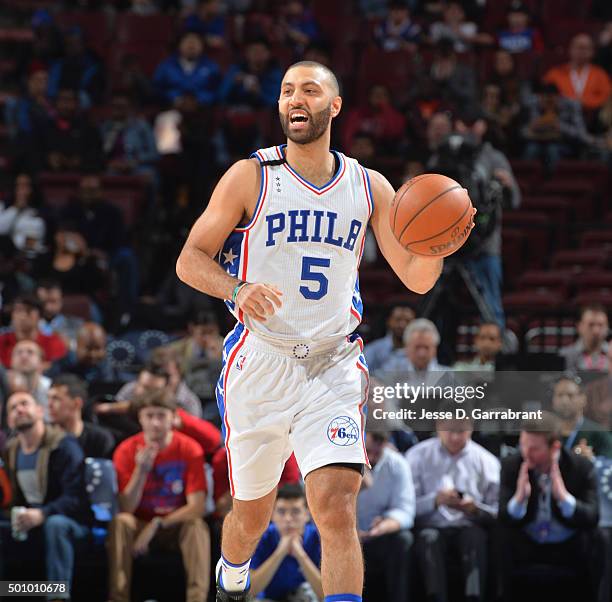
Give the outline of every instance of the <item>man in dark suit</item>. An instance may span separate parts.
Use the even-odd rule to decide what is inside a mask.
[[[499,509],[499,520],[505,528],[501,532],[501,563],[504,599],[515,600],[517,593],[513,590],[517,586],[516,569],[532,565],[548,565],[578,569],[584,573],[584,600],[597,600],[603,589],[605,566],[605,548],[602,535],[597,529],[599,509],[596,475],[592,462],[563,448],[560,439],[560,428],[558,420],[553,414],[543,413],[542,420],[525,422],[520,435],[520,453],[505,459],[502,463]]]

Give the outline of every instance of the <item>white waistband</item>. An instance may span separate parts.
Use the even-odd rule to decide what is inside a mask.
[[[296,359],[309,359],[316,356],[327,354],[335,351],[349,340],[344,336],[336,337],[322,341],[296,340],[264,339],[250,331],[245,343],[248,347],[269,353],[287,356]]]

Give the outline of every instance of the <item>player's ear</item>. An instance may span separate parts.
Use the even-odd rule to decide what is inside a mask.
[[[342,105],[342,98],[339,96],[335,96],[331,103],[331,114],[332,118],[334,118],[340,113]]]

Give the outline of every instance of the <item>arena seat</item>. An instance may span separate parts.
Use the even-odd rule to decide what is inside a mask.
[[[580,237],[580,248],[604,248],[607,252],[612,250],[612,232],[608,229],[603,230],[600,229],[596,230],[588,230],[582,233]]]
[[[139,217],[145,199],[146,187],[145,181],[140,176],[104,176],[102,179],[103,195],[107,200],[115,205],[122,211],[126,226],[131,227]],[[46,202],[51,207],[60,208],[67,204],[69,200],[78,194],[78,188],[81,175],[74,173],[59,173],[43,172],[40,177],[40,182]]]
[[[529,266],[534,268],[543,266],[550,253],[552,235],[557,233],[558,229],[550,220],[546,213],[535,211],[512,210],[503,212],[502,232],[509,230],[516,230],[525,236],[526,253],[525,258],[526,262]],[[505,255],[506,250],[502,251]]]
[[[175,35],[175,17],[171,15],[163,14],[148,15],[144,16],[127,12],[117,16],[116,29],[116,42],[120,44],[128,44],[149,43],[152,45],[167,45],[172,41]]]
[[[573,279],[575,283],[577,291],[580,293],[591,291],[606,292],[612,292],[612,273],[609,271],[594,271],[576,275]]]
[[[513,286],[516,279],[523,269],[525,264],[526,252],[525,253],[527,238],[526,234],[516,228],[503,227],[502,232],[502,257],[504,273],[504,284]]]
[[[588,304],[600,304],[609,310],[612,310],[612,290],[592,290],[590,291],[581,293],[576,296],[572,301],[573,306],[578,309]]]
[[[529,322],[524,338],[526,350],[530,353],[557,353],[560,348],[574,342],[576,333],[575,322],[569,319],[554,320],[550,319]]]
[[[361,57],[358,80],[358,94],[360,98],[367,98],[367,92],[373,85],[380,84],[386,86],[390,91],[392,96],[407,92],[414,72],[414,58],[412,53],[405,51],[386,52],[374,46],[365,48]]]
[[[101,57],[106,56],[111,39],[111,31],[109,24],[108,16],[103,12],[68,12],[57,15],[57,22],[59,26],[66,29],[77,26],[83,31],[86,45]]]
[[[92,303],[90,299],[87,295],[71,294],[73,295],[64,295],[63,300],[63,313],[68,316],[80,318],[87,321],[91,320],[92,314],[91,310],[92,306]]]
[[[575,208],[569,200],[559,196],[542,196],[541,195],[524,197],[521,208],[525,212],[537,212],[546,216],[546,220],[553,234],[552,238],[548,241],[554,241],[556,248],[563,248],[567,246],[568,242],[568,225],[575,216]]]
[[[568,249],[556,252],[553,256],[551,264],[553,268],[564,269],[569,270],[574,273],[597,269],[603,267],[607,258],[605,253],[600,249],[592,249],[591,248],[574,250]]]
[[[548,289],[543,290],[535,289],[536,290],[519,291],[503,295],[502,304],[506,311],[527,310],[532,310],[536,311],[544,309],[556,309],[562,306],[565,300],[563,296]]]
[[[149,42],[129,42],[124,44],[116,44],[111,48],[108,62],[110,73],[118,73],[121,69],[122,60],[125,56],[132,55],[135,57],[138,64],[143,71],[148,77],[152,77],[158,65],[170,55],[170,47],[166,44],[153,44]]]
[[[542,175],[542,165],[540,161],[533,160],[511,159],[511,165],[513,172],[521,187],[523,194],[530,192],[537,182],[541,181]]]
[[[573,282],[572,275],[564,270],[553,271],[547,270],[531,270],[524,273],[518,280],[518,288],[522,290],[548,290],[567,297],[571,291]]]

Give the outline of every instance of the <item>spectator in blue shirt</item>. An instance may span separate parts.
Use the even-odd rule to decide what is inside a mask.
[[[103,122],[100,128],[104,153],[107,164],[107,171],[113,175],[130,175],[134,174],[147,175],[154,179],[155,173],[155,163],[158,157],[155,141],[151,127],[147,121],[132,114],[132,101],[127,93],[119,91],[112,94],[110,119]]]
[[[187,32],[182,35],[179,41],[178,52],[162,62],[156,69],[153,80],[158,94],[166,102],[173,103],[186,93],[193,93],[200,104],[211,105],[216,101],[220,77],[220,70],[218,64],[204,56],[204,46],[201,38],[197,33]]]
[[[409,306],[398,306],[392,308],[387,320],[387,333],[385,337],[373,341],[367,344],[364,351],[369,370],[373,373],[380,369],[384,369],[386,364],[391,357],[394,351],[403,349],[403,335],[405,330],[408,325],[415,317],[415,313]]]
[[[374,433],[368,432],[366,436],[366,448],[372,469],[366,471],[357,502],[357,516],[359,533],[363,546],[366,575],[366,583],[367,599],[373,599],[373,593],[382,594],[378,589],[385,589],[385,595],[380,597],[388,602],[405,602],[409,596],[410,557],[409,552],[414,539],[409,529],[413,526],[416,506],[414,486],[409,464],[399,453],[387,445],[388,437],[387,433]]]
[[[62,88],[71,88],[78,91],[80,99],[84,99],[86,104],[90,102],[96,103],[101,101],[104,91],[104,71],[103,66],[98,59],[85,45],[83,32],[77,25],[67,31],[64,37],[64,56],[54,61],[50,66],[49,72],[48,95],[54,99]]]
[[[232,106],[240,106],[252,109],[277,106],[278,94],[282,78],[282,73],[276,62],[272,57],[270,50],[266,43],[261,40],[254,40],[247,44],[244,53],[244,60],[230,67],[221,86],[219,95],[222,103]]]
[[[37,63],[30,68],[25,93],[17,97],[10,97],[6,99],[4,115],[9,136],[13,139],[21,139],[25,136],[32,136],[36,131],[44,128],[54,115],[55,110],[47,95],[48,77],[48,72],[42,63]]]
[[[267,43],[261,40],[252,40],[245,48],[243,62],[231,66],[220,89],[220,99],[228,108],[223,128],[224,138],[228,153],[233,157],[248,155],[251,149],[263,144],[261,127],[262,117],[258,110],[276,107],[282,78],[282,73],[272,55]]]
[[[411,19],[410,10],[406,3],[401,1],[393,1],[390,6],[387,18],[376,28],[374,33],[377,43],[386,51],[408,50],[415,51],[420,40],[421,34],[421,27]]]
[[[303,0],[290,0],[282,5],[281,16],[279,23],[279,42],[291,45],[300,56],[306,47],[319,37],[319,27],[312,13],[307,9]]]
[[[259,598],[279,602],[291,602],[294,596],[300,595],[300,600],[310,600],[314,602],[323,598],[323,594],[320,570],[321,551],[319,534],[310,519],[303,488],[299,485],[292,484],[283,486],[279,489],[270,525],[260,541],[251,562],[251,592]]]
[[[225,46],[226,22],[224,17],[221,13],[221,8],[219,0],[200,0],[195,12],[185,18],[183,25],[184,31],[194,32],[202,36],[208,46],[212,48],[219,48]]]

